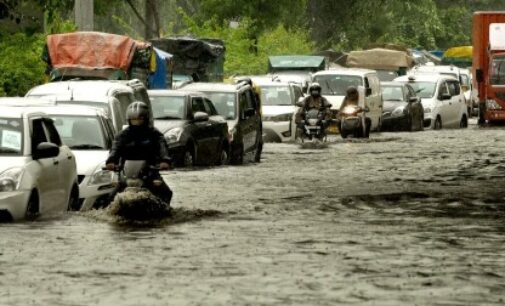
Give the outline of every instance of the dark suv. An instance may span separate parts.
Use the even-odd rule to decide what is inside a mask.
[[[183,90],[203,92],[213,103],[219,114],[227,120],[229,129],[230,147],[230,162],[236,164],[241,164],[245,158],[254,160],[256,162],[260,162],[263,145],[262,132],[261,105],[260,98],[254,89],[250,80],[240,81],[236,84],[212,83],[190,83],[183,86],[180,90]]]

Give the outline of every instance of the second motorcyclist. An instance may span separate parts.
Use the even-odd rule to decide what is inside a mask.
[[[147,105],[142,102],[134,102],[128,106],[126,116],[129,126],[118,134],[114,140],[113,145],[106,163],[106,168],[111,171],[118,169],[127,160],[145,160],[148,166],[154,166],[159,165],[160,170],[170,170],[171,160],[168,155],[167,144],[163,134],[153,127],[149,126],[149,110]],[[172,192],[158,172],[148,187],[151,192],[169,205],[172,197]]]
[[[343,110],[348,106],[354,106],[358,109],[357,113],[361,113],[365,111],[366,107],[364,109],[359,106],[359,92],[356,86],[349,86],[346,91],[346,95],[340,107],[337,121],[338,127],[339,125],[340,127],[343,114]],[[367,117],[365,117],[366,128],[366,132],[365,135],[368,135],[370,130],[371,124],[371,119]]]

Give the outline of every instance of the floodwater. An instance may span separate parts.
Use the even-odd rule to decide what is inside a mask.
[[[68,213],[31,222],[0,225],[0,305],[382,305],[505,305],[505,128],[478,128],[474,125],[467,129],[419,132],[373,134],[370,140],[344,141],[336,138],[327,148],[312,149],[292,144],[266,144],[261,164],[173,171],[165,177],[174,192],[174,217],[154,224],[130,225],[118,222],[103,211]]]

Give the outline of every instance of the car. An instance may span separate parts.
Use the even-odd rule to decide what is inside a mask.
[[[168,144],[169,155],[173,158],[177,165],[190,167],[196,165],[227,164],[229,157],[228,125],[225,119],[220,116],[212,103],[203,93],[171,90],[148,90],[151,99],[154,117],[154,126],[164,134]]]
[[[60,104],[78,104],[102,108],[112,120],[116,132],[121,131],[127,123],[125,116],[128,105],[136,101],[141,101],[147,104],[151,111],[151,104],[145,86],[138,80],[119,81],[101,80],[88,81],[82,80],[76,81],[65,81],[49,83],[37,86],[29,90],[25,97],[42,97],[56,101]]]
[[[473,77],[471,71],[467,69],[460,68],[461,87],[464,94],[467,106],[467,111],[470,119],[473,115],[478,115],[478,96],[477,89],[473,87]]]
[[[7,221],[26,219],[30,220],[42,215],[77,209],[78,205],[79,193],[75,156],[69,148],[63,144],[51,118],[42,112],[19,106],[5,106],[1,105],[7,98],[3,98],[0,103],[0,220]]]
[[[319,83],[322,89],[322,95],[332,104],[331,108],[334,120],[335,119],[346,94],[347,89],[351,86],[364,88],[364,105],[368,108],[367,117],[371,119],[371,131],[380,131],[382,123],[382,116],[383,104],[380,81],[375,70],[356,68],[337,68],[314,73],[311,81]],[[334,133],[338,131],[334,127],[330,125],[329,132]]]
[[[219,115],[223,116],[228,123],[230,142],[230,162],[234,164],[241,164],[245,159],[251,159],[256,162],[260,162],[263,147],[261,109],[261,101],[250,80],[243,80],[235,84],[215,83],[192,83],[184,85],[181,89],[185,91],[192,91],[203,92],[213,103]]]
[[[424,110],[420,99],[416,94],[413,88],[408,83],[394,82],[381,82],[382,97],[384,102],[383,115],[382,130],[395,130],[418,131],[423,130],[424,126]]]
[[[63,143],[71,149],[76,158],[77,170],[77,175],[79,186],[79,202],[78,209],[83,211],[95,208],[99,208],[107,206],[110,202],[115,190],[113,183],[114,173],[103,169],[114,139],[115,133],[112,125],[112,121],[102,110],[91,107],[68,105],[58,105],[38,108],[52,118]]]
[[[424,110],[424,127],[437,130],[444,128],[466,128],[468,125],[468,114],[464,96],[461,90],[460,83],[457,79],[452,76],[436,73],[417,73],[396,78],[395,81],[409,84],[414,89],[421,100]]]
[[[292,118],[296,108],[295,104],[303,96],[302,89],[298,84],[281,82],[260,80],[255,80],[255,85],[259,87],[261,91],[263,131],[263,142],[285,142],[294,140],[295,132],[292,123]]]

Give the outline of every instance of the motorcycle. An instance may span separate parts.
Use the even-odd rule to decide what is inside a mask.
[[[109,213],[127,220],[134,221],[144,221],[163,218],[169,215],[170,211],[170,203],[167,203],[162,199],[154,194],[151,190],[152,187],[160,187],[163,183],[162,179],[159,175],[159,167],[148,166],[145,160],[126,160],[123,166],[116,170],[116,181],[114,182],[117,187],[117,192],[112,202],[107,209]]]
[[[311,109],[305,113],[305,120],[300,121],[303,127],[300,139],[302,143],[307,139],[311,141],[315,139],[322,142],[326,142],[326,134],[327,120],[324,119],[324,114],[321,110],[315,109]]]
[[[341,118],[340,123],[340,131],[341,137],[345,139],[350,135],[356,138],[364,137],[368,139],[370,130],[370,125],[367,121],[365,115],[368,110],[355,105],[347,105],[342,111],[340,115]]]

